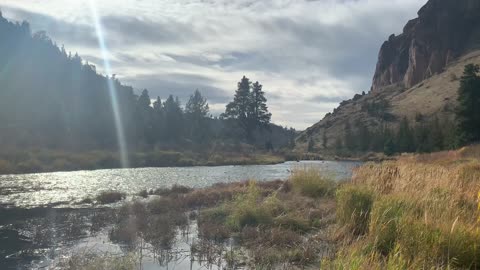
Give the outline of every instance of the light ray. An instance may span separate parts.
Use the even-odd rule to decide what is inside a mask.
[[[125,168],[129,166],[127,145],[125,135],[122,119],[121,118],[119,105],[118,103],[117,92],[115,88],[115,84],[112,78],[111,68],[108,53],[108,48],[106,44],[100,17],[99,17],[96,6],[94,0],[90,0],[89,3],[91,13],[98,41],[99,47],[100,48],[103,61],[104,69],[107,77],[107,81],[114,117],[117,138],[121,161],[121,165]]]

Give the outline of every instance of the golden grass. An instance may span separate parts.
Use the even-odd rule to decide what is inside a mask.
[[[351,183],[344,186],[336,193],[345,194],[352,193],[367,189],[373,193],[374,202],[370,213],[368,229],[362,237],[351,240],[356,231],[347,228],[346,243],[340,248],[337,259],[326,263],[326,267],[337,269],[480,269],[479,193],[480,189],[480,146],[471,146],[459,150],[423,155],[405,155],[396,160],[379,163],[370,163],[355,169]],[[365,218],[352,216],[353,219]],[[342,198],[338,198],[340,206]]]

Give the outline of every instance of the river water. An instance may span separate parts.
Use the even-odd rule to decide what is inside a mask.
[[[197,188],[206,187],[219,182],[225,183],[252,179],[260,181],[287,179],[293,169],[305,167],[315,167],[339,180],[348,179],[351,175],[352,169],[361,164],[357,162],[323,161],[304,161],[300,162],[289,162],[273,165],[227,166],[211,167],[179,167],[157,168],[119,169],[13,175],[0,175],[0,269],[48,269],[53,262],[66,251],[95,248],[102,250],[122,252],[123,248],[108,241],[108,230],[94,234],[85,229],[92,227],[92,220],[98,213],[108,211],[101,208],[78,203],[88,197],[93,197],[101,192],[114,190],[133,195],[140,191],[170,186],[177,184]],[[144,269],[194,269],[199,269],[202,267],[184,259],[170,260],[166,265],[158,262],[158,258],[150,259],[143,260]],[[192,237],[186,239],[178,234],[177,248],[184,246],[192,241]]]

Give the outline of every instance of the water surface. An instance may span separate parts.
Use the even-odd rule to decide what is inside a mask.
[[[232,182],[253,179],[260,181],[286,179],[295,168],[316,167],[339,180],[351,177],[352,169],[361,164],[356,162],[317,161],[306,161],[302,162],[289,162],[273,165],[224,166],[214,167],[181,167],[159,168],[115,169],[88,171],[62,172],[15,175],[0,175],[0,269],[48,269],[64,256],[89,251],[107,252],[120,255],[130,248],[109,241],[109,224],[94,224],[104,214],[107,218],[114,209],[77,203],[85,198],[94,196],[102,191],[114,190],[133,195],[140,191],[170,186],[176,184],[197,188],[206,187],[219,182]],[[161,256],[144,251],[146,256],[142,260],[143,269],[159,270],[170,269],[223,269],[223,264],[207,265],[190,253],[191,247],[197,239],[195,220],[193,221],[187,234],[178,232],[174,246]]]
[[[15,175],[0,175],[0,205],[28,208],[50,205],[61,207],[72,204],[90,196],[94,196],[100,192],[114,190],[124,192],[128,194],[135,194],[142,190],[166,187],[176,184],[197,188],[206,187],[219,182],[230,182],[253,179],[260,181],[286,179],[294,168],[308,166],[317,167],[338,179],[350,178],[352,168],[361,164],[356,162],[320,161],[304,161],[302,162],[289,162],[273,165],[222,166],[214,167],[179,167],[155,168],[114,169],[87,171],[61,172]]]

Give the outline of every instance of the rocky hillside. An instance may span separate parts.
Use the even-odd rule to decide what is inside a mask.
[[[356,95],[353,99],[344,101],[331,113],[326,115],[322,120],[299,135],[297,139],[297,149],[304,151],[309,140],[313,139],[317,149],[322,149],[325,141],[328,149],[334,145],[336,138],[343,136],[345,125],[347,121],[354,126],[360,122],[372,130],[385,126],[395,127],[404,116],[414,121],[420,121],[419,116],[424,120],[435,115],[442,120],[452,118],[456,100],[457,91],[464,66],[469,63],[480,63],[480,0],[430,0],[418,13],[418,18],[412,20],[407,23],[401,35],[391,35],[381,48],[371,90],[367,95]]]

